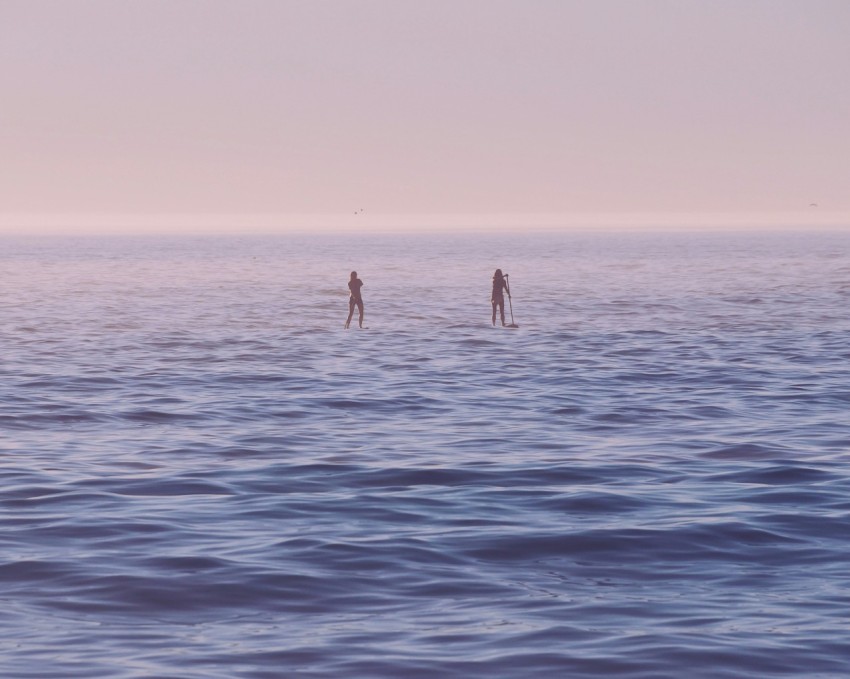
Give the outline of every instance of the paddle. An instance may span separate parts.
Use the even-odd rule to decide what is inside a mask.
[[[509,300],[509,304],[511,320],[511,324],[504,326],[510,328],[520,328],[514,321],[512,309],[512,301],[509,284],[509,274],[504,274],[506,281],[506,289],[508,294]]]

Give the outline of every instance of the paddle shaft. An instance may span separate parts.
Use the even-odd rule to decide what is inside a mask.
[[[506,289],[508,294],[509,300],[509,305],[511,320],[511,325],[516,325],[514,321],[512,310],[512,301],[509,284],[509,275],[505,273],[506,283]]]

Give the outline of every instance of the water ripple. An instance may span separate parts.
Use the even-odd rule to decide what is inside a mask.
[[[0,256],[7,282],[1,291],[0,448],[0,619],[2,676],[216,679],[290,677],[736,678],[773,676],[836,679],[850,674],[845,612],[850,604],[850,445],[846,234],[729,235],[556,234],[532,237],[303,238],[8,241]],[[518,330],[490,326],[487,281],[498,265],[510,266]],[[368,290],[366,330],[343,331],[346,278],[355,261]],[[423,284],[408,272],[433,270],[436,262],[446,273]]]

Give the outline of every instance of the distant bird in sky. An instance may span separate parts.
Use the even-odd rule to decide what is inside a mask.
[[[816,208],[818,207],[818,203],[815,203],[813,202],[809,204],[810,209],[811,208]]]

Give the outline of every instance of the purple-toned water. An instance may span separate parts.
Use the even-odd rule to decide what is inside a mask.
[[[242,679],[298,677],[511,678],[846,677],[850,666],[850,232],[805,234],[617,234],[109,239],[0,239],[0,674],[4,677]],[[489,279],[497,266],[511,273],[516,331],[490,327]],[[367,331],[344,330],[349,271],[363,278]]]

